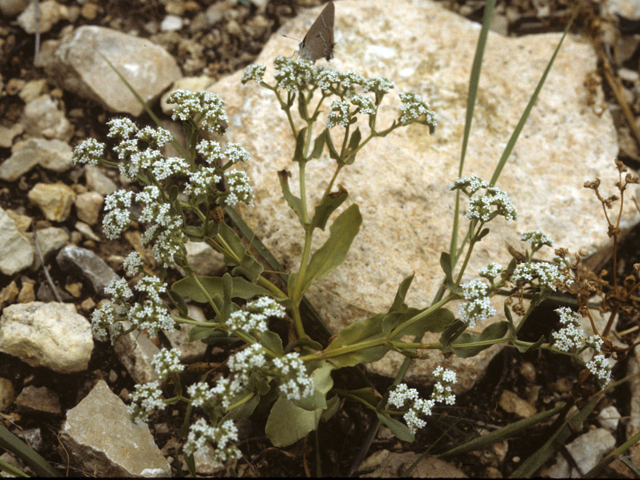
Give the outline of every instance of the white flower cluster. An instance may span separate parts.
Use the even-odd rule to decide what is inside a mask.
[[[494,262],[479,270],[479,275],[492,281],[496,277],[501,273],[503,269],[501,265],[498,262]]]
[[[132,276],[142,272],[144,265],[141,257],[139,253],[134,251],[127,256],[123,262],[123,267],[127,273]]]
[[[145,127],[139,131],[137,135],[138,139],[158,148],[163,147],[167,143],[171,142],[173,138],[171,134],[168,130],[161,127],[155,128],[149,127]]]
[[[546,263],[522,263],[516,267],[510,279],[514,284],[527,283],[532,283],[536,278],[538,281],[538,286],[541,288],[547,288],[553,291],[556,291],[556,284],[561,283],[566,279],[559,269],[558,266]]]
[[[586,367],[598,380],[600,387],[603,388],[610,382],[611,376],[611,366],[607,358],[603,355],[596,355],[591,361],[587,363]]]
[[[201,167],[197,171],[189,173],[189,180],[184,189],[184,193],[187,195],[205,195],[208,193],[217,191],[217,184],[221,181],[222,177],[216,172],[218,172],[217,168]]]
[[[431,110],[428,102],[422,100],[420,96],[413,92],[399,94],[402,104],[403,104],[401,108],[402,113],[399,119],[399,123],[405,125],[418,121],[423,115],[425,119],[422,123],[429,125],[431,131],[435,131],[437,124],[437,119],[435,113]]]
[[[152,168],[152,173],[156,180],[163,181],[175,176],[187,174],[189,171],[189,166],[183,158],[177,157],[169,157],[163,161],[155,163]]]
[[[245,84],[250,81],[255,81],[259,83],[263,81],[263,78],[266,70],[266,66],[258,64],[252,64],[245,68],[241,79],[241,83]]]
[[[162,399],[162,392],[159,387],[159,383],[155,381],[142,385],[136,385],[134,391],[130,394],[129,399],[131,403],[128,408],[128,412],[134,422],[138,423],[147,421],[150,413],[157,409],[162,410],[167,406]]]
[[[373,77],[368,79],[362,84],[364,92],[372,92],[376,94],[376,98],[385,94],[395,87],[395,83],[385,78],[381,77]]]
[[[531,243],[534,250],[539,250],[543,246],[553,247],[553,241],[551,237],[542,231],[536,230],[537,231],[524,232],[521,237],[521,240]]]
[[[162,381],[166,380],[170,375],[178,374],[184,370],[184,366],[180,362],[180,356],[181,352],[177,349],[166,350],[168,349],[162,349],[159,353],[155,355],[152,361],[152,365],[159,377]]]
[[[166,100],[168,104],[177,104],[172,115],[172,120],[191,121],[199,120],[199,127],[208,132],[222,134],[226,131],[228,119],[224,109],[224,101],[214,94],[209,92],[201,91],[194,92],[179,89],[171,93]]]
[[[198,451],[210,453],[212,464],[219,465],[241,458],[242,455],[239,449],[230,442],[238,440],[238,431],[233,421],[228,420],[215,427],[210,425],[203,419],[200,419],[191,425],[184,449],[185,454],[191,456]],[[205,450],[206,444],[210,444],[213,448]]]
[[[127,118],[117,118],[110,120],[107,124],[110,128],[108,135],[108,137],[114,138],[118,139],[122,141],[131,139],[131,137],[137,133],[138,129],[134,122]]]
[[[443,386],[441,382],[453,384],[457,382],[455,372],[438,367],[432,374],[439,380],[436,384],[429,400],[421,399],[417,390],[410,388],[405,384],[399,384],[390,392],[388,400],[389,404],[397,408],[403,408],[408,405],[408,410],[404,413],[403,417],[411,433],[415,434],[418,429],[423,428],[427,422],[421,419],[419,415],[429,416],[436,403],[445,403],[451,405],[455,404],[455,396],[452,392],[450,386]]]
[[[279,392],[290,400],[298,400],[309,397],[313,394],[315,388],[312,380],[308,375],[304,363],[300,360],[298,352],[292,352],[280,357],[272,359],[276,374],[280,375],[279,384]]]
[[[350,123],[350,119],[349,112],[350,102],[336,99],[332,103],[330,107],[331,111],[327,114],[326,123],[326,127],[330,129],[338,125],[346,128]]]
[[[200,407],[206,404],[213,402],[214,398],[214,393],[213,391],[206,382],[201,381],[191,385],[187,388],[187,392],[190,398],[191,398],[191,402],[194,407]]]
[[[459,177],[455,179],[449,187],[450,191],[461,190],[469,196],[473,195],[475,193],[482,188],[486,188],[490,185],[481,178],[475,174],[473,174],[469,177]]]
[[[104,153],[105,145],[92,138],[82,141],[74,150],[72,157],[72,162],[75,164],[83,164],[85,163],[92,166],[97,166],[102,158]]]
[[[559,350],[564,352],[568,352],[573,348],[577,349],[583,345],[584,337],[584,333],[582,327],[582,316],[567,307],[561,307],[554,310],[560,316],[560,322],[563,326],[560,330],[552,332],[552,337],[554,342],[554,346]]]
[[[229,330],[229,335],[236,331],[246,331],[260,334],[268,331],[268,319],[271,317],[284,318],[286,312],[285,308],[269,297],[263,296],[258,299],[248,303],[247,302],[246,311],[239,310],[232,313],[227,323]]]
[[[517,212],[508,195],[503,191],[496,187],[487,187],[484,195],[476,195],[471,197],[469,201],[469,209],[465,217],[471,220],[479,220],[484,222],[488,222],[498,215],[502,216],[508,221],[515,221],[518,217]]]
[[[295,60],[287,57],[277,56],[274,62],[275,71],[274,76],[276,80],[278,88],[285,89],[292,93],[297,91],[299,87],[304,87],[310,83],[312,79],[312,62],[303,59]]]
[[[129,209],[130,209],[133,196],[133,192],[123,190],[119,190],[107,196],[105,200],[105,211],[107,212],[103,220],[103,230],[107,238],[111,240],[117,239],[121,233],[129,227],[132,217]]]
[[[229,189],[227,196],[223,197],[223,206],[235,206],[240,200],[250,206],[253,206],[253,189],[250,184],[249,178],[245,172],[240,170],[232,170],[225,173],[225,175]]]
[[[470,327],[474,327],[476,323],[481,321],[496,314],[495,308],[491,305],[488,293],[489,287],[479,280],[471,280],[470,282],[461,285],[464,298],[469,302],[460,305],[459,312],[460,320],[465,323]]]

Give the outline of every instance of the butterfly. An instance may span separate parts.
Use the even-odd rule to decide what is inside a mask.
[[[333,2],[329,2],[310,28],[305,36],[299,46],[298,56],[303,59],[314,62],[320,58],[324,58],[327,60],[333,59],[334,39],[334,23],[335,7]]]

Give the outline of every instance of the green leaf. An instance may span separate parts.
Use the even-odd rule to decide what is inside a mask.
[[[281,338],[274,332],[270,331],[266,331],[261,335],[260,340],[260,344],[272,352],[278,355],[283,355],[283,347]]]
[[[243,256],[239,265],[232,269],[232,273],[234,276],[243,275],[249,279],[253,283],[257,282],[258,279],[264,270],[264,268],[252,255],[247,252]]]
[[[323,349],[323,346],[319,343],[310,339],[309,337],[301,337],[294,342],[288,344],[283,352],[288,353],[299,347],[303,348],[307,348],[315,351],[319,351]]]
[[[204,228],[201,224],[200,226],[186,226],[183,230],[184,233],[190,241],[195,242],[200,242],[204,241]]]
[[[455,322],[455,317],[453,313],[447,309],[443,308],[439,308],[416,321],[409,326],[396,333],[391,340],[398,340],[403,336],[408,335],[421,337],[427,332],[431,332],[436,333],[444,331],[446,327]],[[399,318],[392,319],[397,323],[390,330],[395,329],[403,323],[419,314],[420,310],[411,308]],[[386,327],[387,319],[383,325],[383,331]]]
[[[296,144],[293,159],[293,161],[298,162],[306,162],[306,159],[304,157],[304,152],[306,140],[307,127],[303,127],[298,133],[296,137]]]
[[[289,187],[288,179],[291,174],[286,170],[280,170],[278,174],[282,192],[285,199],[290,207],[296,214],[302,226],[304,227],[304,218],[302,206],[301,199],[292,194]]]
[[[299,89],[298,94],[299,92],[298,99],[298,111],[300,115],[301,118],[306,121],[309,119],[309,114],[308,110],[307,99],[303,93]],[[309,99],[310,101],[310,96]]]
[[[415,274],[412,274],[403,280],[399,286],[395,296],[394,301],[389,310],[389,313],[397,312],[402,313],[406,312],[409,309],[405,303],[405,299],[412,282]]]
[[[340,155],[339,154],[335,148],[332,141],[329,129],[325,129],[324,134],[325,143],[326,143],[329,150],[330,158],[335,159],[333,160],[338,160],[340,159]]]
[[[453,323],[447,326],[441,335],[439,341],[442,345],[442,352],[447,353],[452,351],[450,344],[458,338],[467,327],[467,324],[459,320],[455,320]]]
[[[382,323],[386,315],[384,314],[378,314],[367,319],[358,321],[341,330],[334,340],[324,351],[325,356],[343,347],[355,346],[364,343],[384,339],[384,334],[382,331]],[[335,356],[327,357],[327,361],[331,362],[336,368],[340,368],[373,362],[379,360],[386,354],[390,347],[386,342],[379,345],[356,350]]]
[[[453,266],[452,259],[450,254],[442,251],[440,258],[440,264],[443,271],[445,275],[445,284],[450,291],[456,293],[459,289],[455,284],[453,280]]]
[[[362,137],[359,127],[358,126],[351,136],[348,147],[347,161],[344,163],[347,165],[353,164],[356,158],[355,152],[359,146],[361,141]]]
[[[0,424],[0,447],[9,451],[19,458],[24,462],[34,471],[36,475],[44,477],[61,477],[64,475],[57,470],[46,460],[39,454],[24,442]]]
[[[474,335],[467,333],[460,335],[456,343],[451,345],[453,351],[459,358],[468,358],[477,355],[479,352],[492,346],[494,344],[471,346],[464,346],[464,344],[480,342],[503,338],[508,331],[508,322],[504,321],[491,324],[484,329],[480,335]]]
[[[181,296],[190,298],[197,303],[207,303],[208,301],[206,296],[199,286],[197,281],[191,276],[189,276],[177,281],[172,285],[171,290]],[[232,277],[233,288],[232,291],[232,298],[241,298],[247,300],[259,295],[274,296],[271,292],[260,286],[254,284],[241,277]],[[211,298],[223,296],[223,281],[221,277],[215,277],[197,276],[197,279]]]
[[[322,201],[315,207],[315,212],[311,224],[313,228],[319,228],[324,231],[327,222],[330,216],[348,197],[348,192],[339,184],[337,192],[333,192],[323,197]]]
[[[214,331],[227,337],[226,333],[214,330],[216,325],[212,323],[212,327],[194,326],[189,329],[188,334],[189,342],[193,342],[198,340],[202,340],[210,336]]]
[[[327,421],[335,415],[339,411],[340,405],[340,399],[338,395],[336,395],[327,400],[327,407],[322,413],[321,417],[322,421]]]
[[[183,298],[178,292],[171,290],[170,289],[168,293],[171,298],[179,312],[181,316],[188,316],[188,308],[186,303]]]
[[[219,224],[219,235],[224,240],[234,253],[236,257],[242,259],[238,262],[230,256],[225,255],[225,260],[228,265],[233,266],[238,266],[232,271],[236,276],[236,272],[245,275],[254,284],[264,269],[260,263],[250,255],[233,229],[224,223]]]
[[[488,228],[484,228],[478,235],[476,241],[478,242],[482,240],[482,238],[483,238],[490,233],[490,229]]]
[[[310,156],[310,158],[314,158],[319,159],[323,151],[325,142],[325,136],[324,132],[317,136],[314,142],[314,147],[312,152]],[[325,127],[325,131],[328,130]]]
[[[222,421],[229,420],[238,420],[248,418],[254,411],[260,401],[260,395],[254,394],[249,400],[239,406],[228,411],[226,415],[223,417]],[[231,404],[235,403],[232,400]]]
[[[273,445],[277,447],[286,447],[305,437],[307,434],[316,429],[323,411],[319,409],[311,411],[306,410],[295,405],[292,401],[279,396],[272,408],[267,421],[265,432]]]
[[[380,402],[384,398],[381,394],[374,389],[370,387],[367,387],[354,390],[348,390],[348,394],[361,399],[368,404],[376,408]]]
[[[414,442],[415,436],[411,432],[407,426],[399,421],[392,418],[387,414],[377,413],[378,419],[388,427],[396,437],[402,441],[410,442]]]
[[[324,276],[334,269],[344,261],[347,253],[355,237],[359,231],[362,221],[362,217],[357,204],[353,204],[338,216],[330,228],[330,235],[325,244],[316,251],[312,256],[304,280],[301,292],[302,296],[315,281]]]

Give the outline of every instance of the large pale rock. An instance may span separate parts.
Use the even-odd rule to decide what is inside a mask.
[[[469,77],[480,27],[428,1],[353,0],[336,3],[336,50],[330,67],[343,71],[353,70],[367,77],[383,76],[396,82],[396,89],[385,98],[378,115],[380,131],[400,114],[398,92],[414,91],[430,102],[440,121],[436,135],[429,136],[426,127],[415,125],[395,132],[383,139],[374,139],[361,150],[354,165],[344,169],[337,180],[350,192],[350,198],[341,209],[358,202],[364,221],[345,262],[308,292],[308,298],[335,332],[376,312],[387,311],[401,280],[413,272],[417,273],[406,301],[411,307],[429,306],[444,276],[439,265],[440,253],[449,249],[455,197],[447,188],[457,175]],[[582,83],[596,67],[596,56],[588,42],[567,38],[497,186],[508,192],[519,211],[518,222],[495,221],[490,224],[491,234],[480,243],[465,273],[465,280],[476,278],[478,269],[496,260],[506,267],[510,259],[504,241],[521,249],[520,234],[539,228],[552,236],[558,246],[592,251],[608,242],[602,209],[591,190],[583,189],[583,181],[601,176],[606,195],[612,194],[616,174],[612,166],[617,152],[615,128],[607,110],[599,117],[588,104],[589,94]],[[298,168],[292,161],[294,142],[285,116],[272,93],[253,82],[242,87],[239,72],[224,79],[209,89],[225,99],[229,121],[228,140],[244,145],[254,158],[245,165],[256,190],[255,208],[241,208],[241,214],[275,256],[292,271],[298,268],[304,237],[301,226],[281,196],[276,172],[285,168],[293,173],[292,191],[298,195]],[[489,181],[506,144],[561,37],[558,33],[507,39],[493,33],[489,36],[464,174],[476,173]],[[445,358],[437,351],[426,351],[409,371],[409,379],[428,382],[432,369],[439,364],[457,371],[461,391],[472,386],[497,350],[492,348],[471,359]],[[306,170],[312,210],[336,167],[325,152],[319,161],[309,162]],[[273,59],[278,55],[290,55],[295,47],[281,35],[274,35],[256,62],[268,65],[265,79],[273,85]],[[285,26],[280,33],[300,39],[320,11],[316,8]],[[378,373],[394,376],[403,358],[392,352],[371,368]],[[623,226],[638,219],[631,206],[625,212]],[[335,145],[341,141],[339,128],[332,133]],[[326,237],[325,233],[314,242],[314,251]],[[438,335],[428,335],[424,341],[438,342]],[[485,327],[493,318],[476,327],[475,333]],[[539,256],[551,259],[551,248]],[[365,137],[367,118],[360,119]],[[493,305],[502,312],[500,298]],[[315,132],[323,127],[323,114]]]
[[[93,350],[93,343],[90,324],[84,317],[76,313],[73,305],[54,303],[31,302],[26,304],[15,304],[4,308],[0,323],[0,351],[15,356],[33,367],[42,366],[60,373],[73,373],[86,370]]]
[[[65,89],[97,102],[112,111],[129,113],[135,116],[142,114],[143,108],[109,65],[105,59],[109,60],[139,94],[147,104],[152,104],[169,85],[182,75],[174,58],[161,47],[147,40],[106,28],[95,26],[82,26],[59,41],[44,42],[42,52],[38,62],[45,70],[50,80]]]
[[[143,423],[137,424],[131,421],[126,406],[119,397],[112,392],[104,381],[100,380],[89,394],[74,408],[67,413],[67,418],[61,432],[61,438],[71,455],[77,469],[101,477],[169,477],[171,473],[170,466],[156,445],[147,425]]]

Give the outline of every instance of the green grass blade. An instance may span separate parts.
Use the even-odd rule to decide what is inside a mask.
[[[574,11],[552,56],[548,63],[546,68],[517,125],[514,130],[500,159],[490,182],[491,187],[495,185],[507,161],[510,156],[522,130],[536,101],[550,71],[557,55],[582,4],[583,0],[580,0]]]
[[[487,0],[485,7],[482,26],[479,36],[469,81],[469,87],[465,123],[458,174],[459,178],[463,175],[465,159],[473,120],[473,115],[478,91],[483,59],[485,51],[491,23],[495,7],[496,0]],[[454,221],[450,249],[449,251],[453,258],[457,258],[459,225],[459,216],[461,195],[460,191],[457,191],[454,215]]]
[[[28,465],[38,476],[45,477],[62,477],[62,474],[59,472],[48,462],[34,450],[4,427],[0,423],[0,448],[3,448],[13,453]]]
[[[521,466],[516,471],[511,474],[511,478],[529,478],[535,475],[538,470],[554,455],[560,446],[564,444],[567,439],[573,432],[572,427],[580,424],[589,416],[601,397],[597,396],[590,399],[580,411],[563,422],[542,447],[539,448],[535,453],[525,460]]]
[[[539,413],[531,417],[519,421],[483,436],[474,439],[437,456],[440,458],[444,458],[462,454],[477,450],[487,449],[492,445],[503,440],[522,434],[526,430],[540,423],[547,421],[562,410],[565,406],[560,406],[553,409]]]

